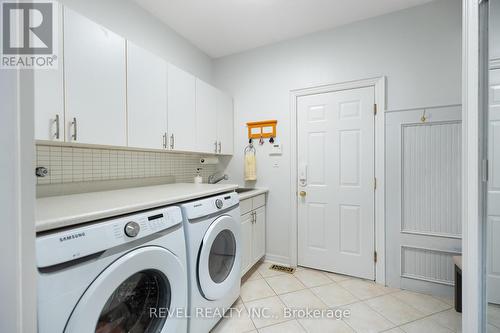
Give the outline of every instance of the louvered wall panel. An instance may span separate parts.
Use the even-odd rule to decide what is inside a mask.
[[[408,247],[402,247],[401,252],[401,277],[416,279],[450,285],[454,285],[454,267],[452,257],[455,253],[436,250]]]
[[[461,172],[460,168],[461,162],[461,122],[447,122],[443,123],[415,124],[404,125],[402,129],[402,222],[402,231],[405,232],[452,237],[461,237]]]

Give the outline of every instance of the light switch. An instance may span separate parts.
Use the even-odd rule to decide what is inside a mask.
[[[278,155],[282,155],[282,145],[277,143],[273,143],[271,147],[269,153],[269,155],[274,156]]]

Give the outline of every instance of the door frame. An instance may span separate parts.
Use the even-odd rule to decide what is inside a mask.
[[[481,7],[488,2],[471,0],[462,0],[462,7],[462,100],[463,109],[462,114],[462,175],[463,179],[462,188],[462,211],[463,257],[462,302],[463,306],[462,319],[462,326],[463,332],[481,332],[485,330],[486,324],[486,317],[485,302],[486,298],[484,278],[485,266],[484,255],[485,249],[483,241],[483,204],[481,181],[481,167],[480,163],[482,143],[481,130],[481,105],[480,82],[481,60],[484,54],[483,44],[480,40],[481,22]]]
[[[375,282],[385,285],[386,278],[385,269],[385,118],[386,102],[385,98],[386,82],[385,76],[378,77],[299,89],[291,90],[290,94],[291,160],[290,195],[290,202],[292,210],[291,226],[290,231],[290,262],[291,266],[296,267],[298,263],[298,196],[297,177],[298,173],[297,152],[298,147],[297,136],[298,127],[297,114],[297,101],[299,97],[324,93],[368,87],[374,87],[375,101],[377,105],[377,113],[375,117],[375,176],[377,180],[377,187],[375,193],[375,250],[377,253],[377,261],[375,264]]]

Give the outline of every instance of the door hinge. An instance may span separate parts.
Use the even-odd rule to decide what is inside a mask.
[[[374,188],[376,191],[377,187],[377,179],[375,176],[374,181]]]
[[[374,251],[374,262],[377,263],[377,251]]]
[[[373,108],[374,112],[374,115],[377,115],[377,104],[374,104],[374,110]]]

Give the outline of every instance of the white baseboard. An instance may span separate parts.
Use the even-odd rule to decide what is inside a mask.
[[[275,264],[279,264],[284,266],[291,267],[290,260],[290,258],[285,256],[276,255],[270,254],[266,254],[263,261]]]

